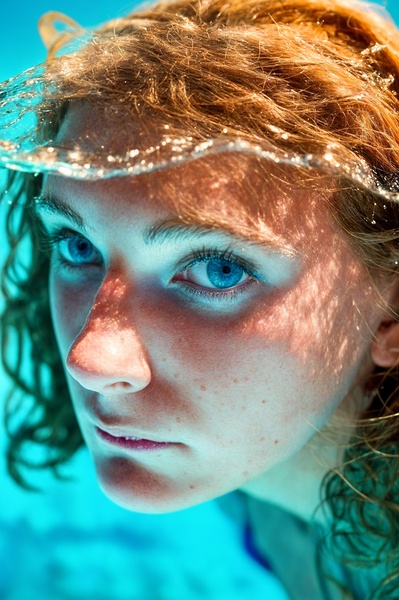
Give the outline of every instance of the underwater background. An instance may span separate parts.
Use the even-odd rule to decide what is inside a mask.
[[[48,473],[34,473],[31,478],[43,491],[34,493],[21,490],[7,474],[4,460],[5,432],[0,418],[0,600],[289,600],[276,579],[253,560],[244,549],[243,532],[223,513],[215,502],[172,514],[156,516],[131,513],[113,504],[99,490],[91,461],[85,449],[79,452],[64,472],[74,479],[67,482],[54,480]],[[64,12],[83,25],[89,27],[126,13],[139,3],[118,0],[89,2],[80,0],[29,0],[19,1],[1,0],[0,43],[0,82],[45,59],[46,53],[37,32],[38,17],[50,10]],[[4,229],[6,205],[0,203],[0,265],[7,252]],[[399,5],[396,0],[381,3],[399,24]],[[5,396],[9,384],[0,369],[0,403]],[[0,183],[4,176],[0,168]]]

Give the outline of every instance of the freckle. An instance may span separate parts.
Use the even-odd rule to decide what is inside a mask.
[[[206,391],[206,389],[207,389],[205,385],[202,385],[200,386],[201,390]]]
[[[249,473],[248,471],[244,471],[243,474],[244,477],[248,477]]]
[[[248,408],[246,406],[242,406],[242,410],[246,410]]]
[[[234,378],[233,381],[235,384],[238,383],[238,379],[236,378]]]
[[[274,443],[275,445],[279,443],[279,440],[274,440]]]
[[[262,400],[262,404],[266,404],[266,400]]]
[[[265,437],[262,437],[262,439],[261,437],[259,441],[261,442],[265,441]]]
[[[194,485],[190,485],[190,489],[195,489],[195,486]]]
[[[248,461],[249,466],[250,465],[254,462],[250,459]]]

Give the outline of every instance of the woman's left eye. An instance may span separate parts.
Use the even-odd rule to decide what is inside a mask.
[[[174,281],[184,281],[205,291],[214,292],[221,291],[231,291],[237,289],[247,282],[253,279],[252,274],[242,265],[234,259],[221,256],[215,256],[213,257],[204,257],[197,259],[197,262],[189,266],[176,277]]]
[[[202,287],[213,289],[226,289],[234,287],[244,282],[248,277],[243,268],[229,261],[221,259],[213,259],[206,262],[201,262],[186,270],[183,274],[184,280],[189,281]]]

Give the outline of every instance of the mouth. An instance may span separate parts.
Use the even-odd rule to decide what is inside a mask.
[[[115,434],[117,433],[112,434],[97,427],[95,428],[99,438],[104,442],[109,445],[135,451],[149,451],[162,450],[175,445],[173,442],[161,442],[125,434],[121,433]]]

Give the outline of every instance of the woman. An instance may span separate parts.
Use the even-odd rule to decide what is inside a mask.
[[[238,506],[228,508],[248,527],[248,546],[259,561],[277,574],[293,599],[357,598],[397,598],[399,568],[398,535],[398,415],[397,370],[399,335],[397,316],[399,112],[399,47],[396,27],[365,4],[340,0],[266,0],[160,3],[104,25],[90,36],[76,28],[58,38],[50,18],[42,22],[42,33],[51,50],[44,72],[32,71],[24,78],[25,119],[33,102],[38,125],[25,131],[22,117],[5,121],[2,160],[10,167],[31,173],[10,175],[8,233],[11,250],[3,272],[3,362],[16,387],[5,405],[9,436],[8,466],[16,481],[27,486],[21,468],[29,465],[23,446],[32,441],[48,450],[43,465],[57,470],[85,441],[92,455],[101,487],[112,500],[132,511],[161,513],[183,509],[234,491]],[[24,103],[13,82],[3,89],[4,107]],[[25,271],[18,270],[20,248],[29,240],[33,256]],[[32,375],[28,382],[21,374],[28,341]],[[18,343],[17,356],[8,349],[14,335]],[[20,393],[32,401],[21,404]]]

